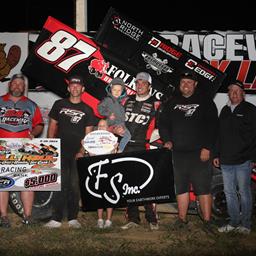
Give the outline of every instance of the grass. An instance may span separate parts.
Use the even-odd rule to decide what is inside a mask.
[[[79,212],[79,220],[82,224],[83,228],[76,230],[68,228],[66,223],[59,229],[50,230],[43,227],[43,223],[30,227],[26,227],[22,226],[20,217],[11,212],[9,216],[12,223],[12,228],[8,229],[0,228],[0,256],[20,256],[25,255],[30,256],[52,255],[69,256],[110,255],[115,256],[123,255],[127,256],[142,255],[148,256],[157,255],[165,256],[173,255],[177,256],[184,255],[256,255],[256,230],[254,229],[250,235],[226,234],[209,235],[203,232],[201,228],[202,223],[197,216],[190,215],[190,231],[171,231],[170,226],[175,220],[177,214],[164,213],[160,213],[160,229],[157,231],[151,231],[144,219],[144,213],[141,213],[142,222],[139,228],[125,231],[119,228],[125,223],[124,212],[119,210],[115,210],[113,218],[114,227],[108,230],[99,230],[96,226],[96,212]]]

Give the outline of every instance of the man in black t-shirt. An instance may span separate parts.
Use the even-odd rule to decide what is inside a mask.
[[[49,114],[48,138],[61,138],[61,191],[53,192],[53,213],[52,220],[45,224],[45,227],[50,228],[57,228],[61,227],[65,209],[67,214],[68,224],[71,227],[80,229],[81,225],[77,220],[77,216],[79,209],[79,188],[78,175],[76,165],[76,158],[82,156],[80,152],[81,146],[81,141],[87,133],[91,132],[97,121],[91,108],[81,101],[81,95],[84,90],[84,83],[81,77],[77,76],[73,76],[69,78],[68,89],[70,95],[68,99],[57,100],[54,104]]]
[[[197,78],[193,73],[187,72],[181,75],[179,87],[180,94],[175,96],[165,104],[159,118],[159,131],[161,139],[164,141],[164,147],[172,150],[174,177],[179,218],[174,225],[174,229],[187,227],[187,214],[189,203],[189,193],[191,184],[196,195],[199,199],[200,207],[202,211],[204,222],[203,229],[207,232],[213,231],[210,224],[212,200],[211,193],[211,183],[212,175],[211,154],[216,138],[217,119],[218,115],[216,106],[212,99],[199,92],[197,88]]]

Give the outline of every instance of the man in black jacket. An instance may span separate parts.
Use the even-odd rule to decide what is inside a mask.
[[[239,81],[234,81],[229,85],[228,90],[229,102],[222,108],[219,119],[219,128],[217,144],[216,157],[213,162],[216,167],[220,166],[222,171],[224,184],[224,190],[227,202],[228,211],[230,218],[229,224],[223,226],[218,229],[219,232],[226,233],[233,231],[245,234],[249,234],[251,230],[252,198],[251,189],[250,185],[251,181],[252,160],[256,160],[256,107],[252,104],[244,100],[245,92],[244,94],[243,84]]]
[[[187,72],[181,75],[179,87],[180,92],[165,104],[159,118],[159,130],[161,138],[164,142],[164,147],[172,150],[175,187],[178,206],[178,220],[174,223],[174,228],[187,228],[187,213],[189,205],[189,192],[192,184],[194,192],[198,197],[204,220],[203,228],[207,232],[212,232],[212,228],[210,224],[212,199],[211,194],[212,167],[211,164],[211,152],[216,139],[215,133],[216,129],[218,115],[216,106],[212,99],[209,98],[197,89],[198,79],[193,73]]]

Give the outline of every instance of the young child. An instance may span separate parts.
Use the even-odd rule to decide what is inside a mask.
[[[104,209],[102,208],[98,209],[97,210],[98,217],[97,226],[102,229],[103,228],[110,228],[112,225],[112,220],[111,222],[113,212],[113,208],[107,208],[106,211],[106,219],[105,224],[103,218],[103,213]],[[100,119],[100,121],[98,123],[98,130],[108,130],[108,125],[106,120],[104,119]]]
[[[125,111],[123,106],[121,103],[122,97],[126,96],[125,85],[125,84],[121,78],[114,78],[110,83],[107,89],[108,96],[106,97],[99,103],[98,108],[100,115],[105,116],[107,121],[108,127],[109,125],[108,131],[113,131],[113,128],[117,126],[122,126],[124,129],[124,133],[121,135],[122,137],[120,141],[117,153],[123,152],[124,149],[127,144],[131,138],[131,135],[128,129],[126,128],[125,123]]]

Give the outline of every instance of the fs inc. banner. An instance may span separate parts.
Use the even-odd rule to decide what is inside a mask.
[[[126,204],[135,205],[141,205],[149,203],[161,203],[174,202],[175,198],[173,174],[172,164],[171,151],[164,149],[154,149],[154,150],[117,154],[112,154],[80,158],[78,161],[78,169],[80,181],[81,196],[83,208],[88,211],[95,210],[99,208],[111,207],[115,208],[128,206]]]
[[[0,191],[61,191],[61,176],[60,143],[60,139],[35,139],[31,140],[26,138],[22,139],[12,138],[0,138]]]
[[[114,9],[110,8],[98,31],[95,39],[100,45],[117,54],[121,58],[128,60],[140,70],[147,70],[153,77],[153,86],[155,81],[160,81],[165,84],[167,88],[176,88],[179,82],[180,73],[187,71],[194,72],[197,76],[199,81],[198,88],[212,96],[216,93],[225,77],[225,74],[216,68],[185,50],[162,37],[157,33],[150,31],[130,18],[121,14]]]

